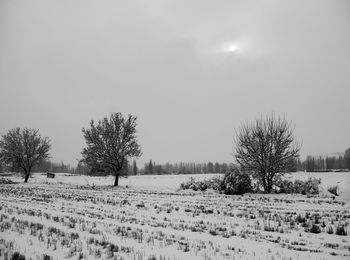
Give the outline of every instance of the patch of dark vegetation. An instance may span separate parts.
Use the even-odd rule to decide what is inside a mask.
[[[226,174],[224,178],[221,187],[221,191],[222,189],[225,194],[231,195],[235,194],[238,195],[242,195],[253,191],[250,176],[245,172],[241,171],[237,168],[234,168],[234,169],[227,173]]]
[[[307,179],[309,180],[304,181],[300,180],[296,180],[293,182],[289,180],[279,180],[276,184],[277,189],[276,192],[281,193],[289,193],[287,194],[295,193],[299,193],[304,195],[308,194],[315,195],[319,193],[319,186],[321,183],[321,179],[311,178]]]
[[[208,180],[198,181],[191,177],[190,180],[181,184],[180,188],[184,190],[189,189],[196,191],[204,191],[208,189],[212,189],[218,191],[227,195],[242,195],[246,193],[259,192],[259,187],[253,187],[251,176],[247,172],[243,171],[236,167],[225,174],[224,178],[216,177]],[[315,195],[319,194],[319,186],[322,180],[314,178],[310,178],[306,181],[300,180],[296,180],[293,182],[289,180],[281,180],[281,179],[276,182],[276,186],[275,193],[283,193],[290,194],[297,193],[305,195]]]
[[[333,227],[331,226],[327,228],[327,233],[329,234],[333,234],[334,232]]]
[[[10,260],[25,260],[25,256],[19,253],[20,252],[16,252],[11,256]]]
[[[345,226],[343,225],[338,225],[336,229],[336,235],[345,236],[347,235],[347,231]]]
[[[296,222],[300,223],[304,223],[308,220],[304,217],[301,217],[301,215],[298,215],[295,220]]]
[[[233,169],[225,174],[224,178],[217,177],[207,180],[200,181],[196,181],[192,178],[187,182],[181,184],[181,189],[191,189],[195,191],[204,191],[208,189],[213,189],[228,195],[242,195],[253,191],[250,176],[246,173],[241,171],[237,168],[233,168]]]
[[[314,233],[315,234],[321,233],[321,229],[319,225],[313,224],[310,229],[310,231],[309,229],[310,233]]]
[[[209,180],[197,181],[193,178],[191,176],[190,180],[181,184],[180,188],[184,190],[189,189],[196,191],[204,191],[208,189],[220,190],[221,185],[222,181],[222,178],[216,177],[218,178],[213,178]]]
[[[339,248],[339,244],[337,243],[328,243],[328,242],[324,244],[324,247],[328,248],[337,249]]]
[[[0,184],[15,184],[17,183],[10,180],[11,179],[4,178],[0,178]]]

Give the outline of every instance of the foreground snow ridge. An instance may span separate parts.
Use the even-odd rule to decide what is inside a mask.
[[[337,227],[342,226],[347,230],[350,223],[350,208],[347,203],[330,198],[310,197],[299,195],[261,195],[227,196],[211,192],[195,192],[131,187],[87,186],[54,182],[33,182],[29,184],[0,184],[0,259],[9,259],[14,252],[19,252],[28,259],[79,259],[215,259],[350,259],[349,235],[342,236],[335,234]],[[314,234],[311,228],[315,225],[319,227]]]

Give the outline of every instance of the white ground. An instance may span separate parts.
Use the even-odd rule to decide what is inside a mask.
[[[119,180],[119,185],[138,188],[152,189],[169,190],[174,191],[178,189],[181,183],[188,181],[191,177],[197,180],[209,179],[218,176],[222,176],[222,174],[217,174],[212,174],[179,175],[166,175],[130,176],[126,178],[122,177]],[[321,179],[321,187],[326,191],[329,187],[338,185],[340,194],[339,198],[350,203],[350,172],[329,172],[325,173],[315,172],[311,173],[301,172],[296,172],[298,173],[286,174],[285,178],[293,180],[297,179],[304,180],[312,177]],[[47,174],[35,173],[29,181],[31,183],[46,183],[67,184],[82,185],[111,186],[114,182],[114,176],[100,177],[92,177],[80,175],[75,175],[67,176],[70,174],[58,173],[56,174],[56,178],[52,179],[45,178]],[[14,181],[21,182],[24,180],[19,176],[10,178]]]
[[[121,187],[115,188],[111,186],[114,180],[112,176],[106,177],[67,176],[66,174],[57,174],[55,179],[47,179],[45,175],[37,173],[33,175],[28,184],[23,184],[21,178],[14,176],[8,178],[22,183],[10,185],[0,185],[0,260],[5,259],[4,252],[19,251],[30,259],[42,259],[44,253],[56,259],[78,259],[79,255],[85,259],[154,259],[193,259],[350,259],[350,249],[349,236],[339,236],[335,234],[328,234],[327,230],[343,224],[349,232],[350,216],[349,194],[350,184],[350,173],[296,173],[286,178],[304,179],[310,177],[320,177],[322,181],[323,191],[320,197],[311,197],[300,195],[273,195],[249,194],[242,196],[225,196],[212,191],[204,192],[178,191],[180,184],[192,177],[196,179],[211,178],[217,174],[200,175],[133,176],[119,179]],[[321,234],[307,233],[301,223],[296,222],[297,214],[305,218],[307,227],[316,221],[321,228]],[[326,190],[331,185],[339,185],[341,196],[333,200]],[[111,249],[111,245],[118,245],[118,250]],[[79,238],[74,238],[71,234],[77,234]],[[266,227],[275,229],[267,231]]]
[[[196,174],[194,175],[143,175],[124,177],[119,177],[119,185],[132,187],[143,188],[157,189],[159,188],[164,190],[166,189],[175,190],[179,188],[181,183],[188,181],[191,177],[197,180],[209,179],[215,176],[220,176],[223,174]],[[46,178],[46,174],[34,173],[30,179],[29,178],[29,183],[46,183],[67,184],[82,185],[109,186],[113,185],[115,176],[99,177],[93,177],[81,175],[74,175],[62,173],[56,173],[56,177],[52,179]],[[10,179],[17,182],[23,182],[23,178],[19,176],[11,176]]]
[[[346,200],[344,201],[350,202],[350,172],[330,172],[324,173],[318,172],[310,173],[303,172],[299,172],[295,173],[286,175],[286,178],[290,177],[293,179],[307,180],[310,177],[320,178],[321,180],[321,187],[323,187],[325,191],[329,187],[337,185],[339,187],[340,195],[339,199]]]

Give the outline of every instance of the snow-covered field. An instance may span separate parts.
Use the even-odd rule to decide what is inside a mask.
[[[215,176],[219,176],[222,174],[197,174],[193,175],[147,175],[129,176],[128,178],[122,177],[119,178],[119,185],[137,188],[147,188],[154,189],[171,190],[175,191],[179,188],[181,183],[189,180],[191,177],[197,180],[201,180],[213,178]],[[62,184],[85,185],[105,186],[109,186],[113,185],[115,176],[99,177],[93,177],[81,175],[75,175],[60,173],[56,173],[56,177],[52,179],[46,178],[46,174],[36,173],[29,180],[30,183],[39,183]],[[16,182],[23,182],[23,178],[19,176],[12,176],[8,178]]]
[[[350,186],[350,173],[297,173],[288,177],[299,179],[311,177],[321,177],[323,190],[319,197],[279,194],[270,195],[256,194],[247,194],[243,196],[227,196],[210,191],[202,192],[182,191],[178,190],[181,183],[189,179],[191,175],[151,176],[135,176],[120,179],[121,187],[112,187],[113,177],[95,177],[58,175],[53,179],[47,179],[46,175],[38,174],[33,175],[28,184],[22,184],[23,179],[13,176],[7,178],[20,182],[16,184],[0,184],[0,259],[5,259],[16,251],[26,256],[26,259],[43,259],[45,255],[50,259],[350,259],[350,235],[343,236],[335,234],[338,227],[342,227],[349,232],[350,216],[349,192]],[[341,196],[334,199],[327,193],[326,188],[336,184],[340,187]],[[214,175],[193,175],[195,179],[212,178]],[[309,232],[313,225],[319,227],[313,230],[317,233]]]

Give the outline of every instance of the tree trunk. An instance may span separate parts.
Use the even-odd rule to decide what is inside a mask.
[[[25,178],[24,182],[27,183],[30,175],[30,172],[25,172]]]
[[[261,177],[262,181],[262,183],[264,190],[265,193],[269,193],[268,188],[268,181],[266,180],[266,176],[265,172],[261,171],[263,172],[260,172]]]
[[[267,189],[268,193],[272,193],[271,192],[273,188],[274,183],[274,179],[275,173],[270,173],[272,172],[268,173],[267,178]]]
[[[271,185],[267,185],[266,190],[265,188],[265,193],[269,194],[270,192],[271,194],[272,186]]]
[[[273,185],[273,182],[271,180],[267,180],[266,182],[266,186],[264,187],[265,193],[271,193]]]
[[[119,176],[119,175],[117,172],[115,175],[115,179],[114,186],[118,186]]]

